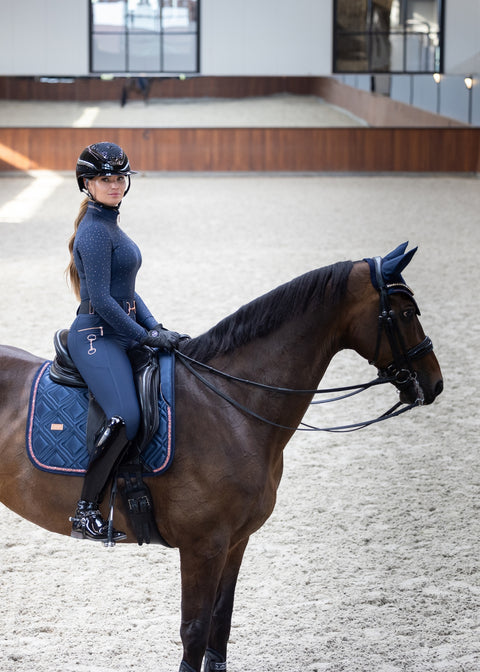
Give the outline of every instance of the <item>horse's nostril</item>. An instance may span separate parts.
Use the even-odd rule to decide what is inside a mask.
[[[441,380],[436,384],[435,389],[435,396],[438,396],[443,390],[443,380]]]

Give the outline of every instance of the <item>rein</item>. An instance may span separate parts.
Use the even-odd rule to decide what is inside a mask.
[[[194,359],[175,349],[175,354],[182,360],[185,365],[189,362],[198,366],[216,375],[231,381],[245,384],[269,391],[278,392],[297,395],[302,394],[308,395],[323,394],[327,394],[339,392],[351,392],[342,396],[311,403],[326,403],[342,399],[356,394],[370,387],[383,384],[389,382],[393,382],[394,379],[380,379],[378,378],[363,384],[332,388],[306,390],[280,387],[261,383],[247,379],[240,378],[221,371],[204,363]]]
[[[318,427],[301,422],[298,427],[285,426],[263,417],[237,401],[222,391],[197,371],[192,365],[198,366],[216,375],[234,382],[238,382],[266,390],[286,394],[306,395],[327,394],[339,392],[346,392],[348,393],[334,398],[313,402],[311,404],[326,403],[340,400],[357,394],[371,387],[388,383],[394,382],[395,378],[386,377],[379,378],[363,384],[333,388],[309,390],[300,390],[273,386],[252,381],[234,376],[218,370],[206,364],[189,357],[178,350],[174,350],[175,355],[194,377],[216,394],[239,410],[271,426],[290,431],[319,431],[337,433],[355,431],[371,425],[399,415],[421,404],[418,399],[414,403],[407,405],[402,409],[397,410],[403,403],[399,402],[376,419],[334,427]]]
[[[424,356],[434,349],[430,337],[425,337],[422,342],[407,350],[389,300],[389,292],[403,292],[408,294],[414,303],[416,312],[420,314],[411,289],[403,283],[386,284],[382,274],[382,258],[377,256],[373,259],[377,285],[380,296],[380,309],[374,358],[369,363],[375,366],[379,355],[383,330],[388,338],[394,361],[385,368],[379,369],[378,378],[367,383],[334,388],[308,390],[294,389],[274,386],[237,377],[218,370],[206,364],[189,357],[178,350],[174,350],[175,355],[187,369],[193,375],[208,388],[227,402],[244,413],[271,426],[290,431],[352,432],[400,415],[423,403],[424,397],[411,362]],[[272,392],[293,395],[344,394],[328,399],[312,401],[311,404],[329,403],[350,397],[372,387],[393,382],[400,390],[412,387],[416,395],[414,403],[405,405],[400,401],[380,416],[371,420],[333,427],[318,427],[302,422],[296,427],[285,426],[272,421],[258,414],[223,392],[195,369],[194,365],[222,378]]]

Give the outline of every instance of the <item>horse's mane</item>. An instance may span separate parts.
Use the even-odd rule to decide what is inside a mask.
[[[185,343],[181,349],[185,354],[202,362],[207,362],[216,355],[230,352],[256,338],[265,336],[277,329],[286,321],[302,314],[310,307],[321,306],[325,308],[336,304],[345,294],[348,279],[353,263],[348,261],[338,263],[309,272],[284,284],[243,306],[233,314],[225,318],[205,333]]]

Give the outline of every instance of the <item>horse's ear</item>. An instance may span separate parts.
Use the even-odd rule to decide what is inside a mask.
[[[401,244],[396,248],[383,257],[384,260],[393,259],[397,258],[405,254],[406,249],[408,245],[408,241],[406,242]]]
[[[406,253],[405,252],[408,242],[406,242],[399,246],[383,258],[381,267],[382,269],[382,275],[386,283],[397,280],[401,277],[401,272],[409,263],[419,247],[416,247]]]
[[[374,259],[368,258],[363,259],[369,264],[370,270],[370,276],[373,286],[378,290],[380,289],[377,275],[378,269],[378,261],[381,259],[380,269],[383,280],[386,284],[399,282],[404,283],[401,273],[404,268],[408,265],[418,248],[416,247],[406,253],[406,249],[408,245],[408,241],[399,246],[382,258],[378,257]]]

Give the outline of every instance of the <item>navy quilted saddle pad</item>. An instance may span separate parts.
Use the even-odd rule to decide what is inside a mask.
[[[53,382],[49,374],[51,362],[47,361],[39,368],[32,385],[28,415],[26,437],[27,452],[32,463],[41,470],[67,475],[83,476],[87,469],[89,458],[86,446],[86,432],[88,401],[88,393],[87,388],[66,387]],[[173,460],[175,443],[174,430],[174,355],[162,353],[159,357],[161,382],[159,398],[159,411],[160,423],[157,433],[142,454],[145,463],[151,468],[146,470],[146,475],[155,475],[167,470]]]

